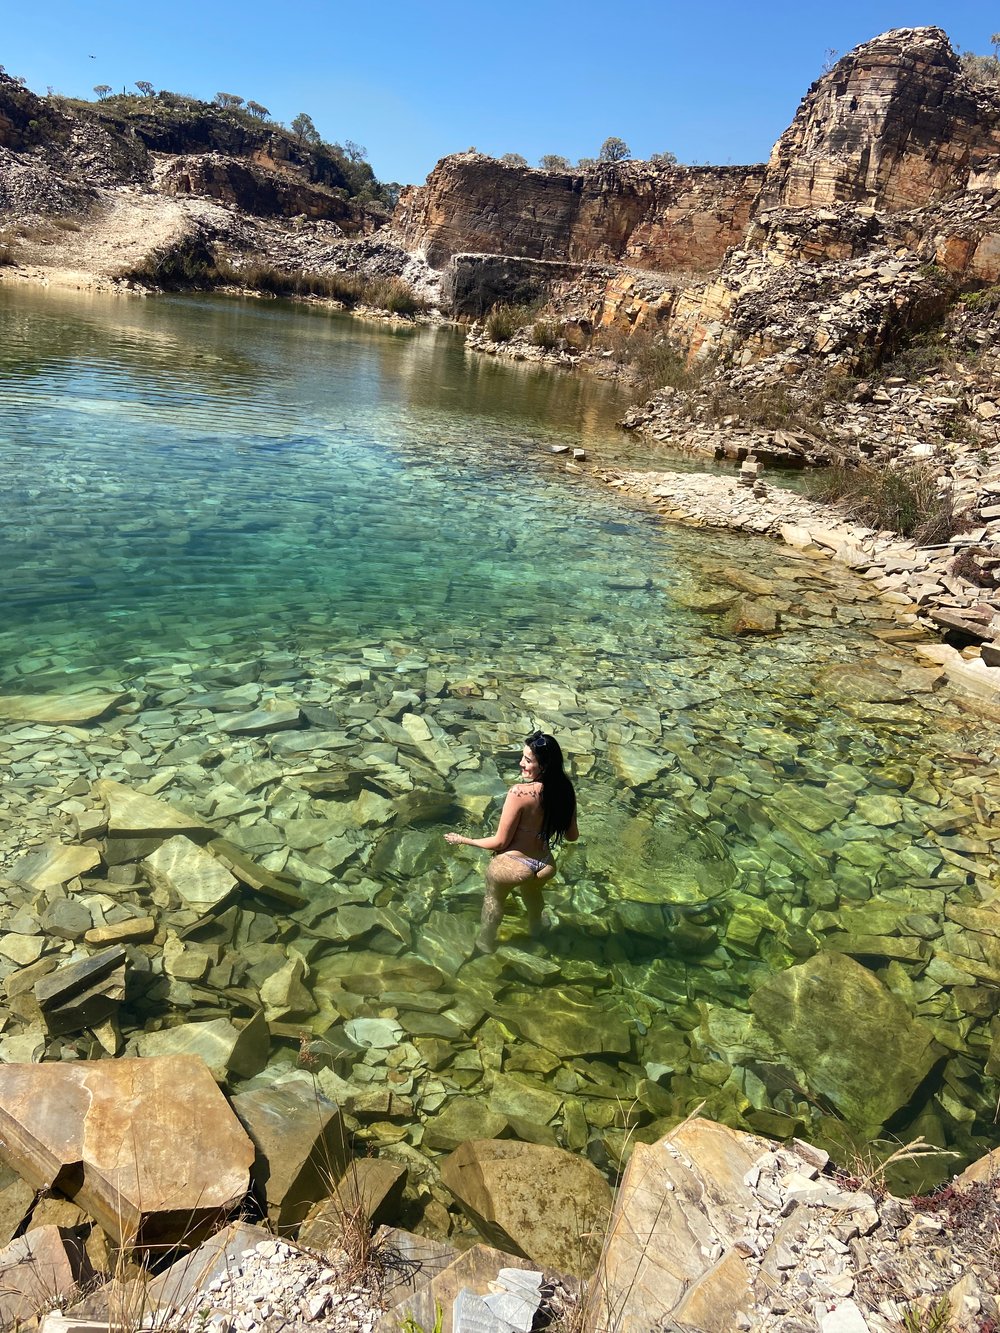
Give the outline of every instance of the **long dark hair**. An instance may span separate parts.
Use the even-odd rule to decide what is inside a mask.
[[[525,743],[540,765],[540,781],[542,785],[542,837],[546,843],[558,843],[572,824],[576,808],[575,789],[564,771],[564,762],[562,750],[555,738],[538,730],[527,737]]]

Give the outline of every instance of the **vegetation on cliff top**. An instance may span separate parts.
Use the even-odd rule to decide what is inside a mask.
[[[100,125],[117,136],[137,139],[146,149],[177,154],[211,152],[243,156],[258,150],[303,170],[311,182],[342,191],[346,197],[387,210],[394,206],[400,186],[379,181],[368,161],[366,149],[348,139],[344,143],[324,141],[308,113],[299,113],[288,128],[271,120],[269,110],[257,101],[221,91],[212,102],[166,90],[156,90],[147,80],[136,81],[137,92],[113,92],[108,84],[95,85],[96,101],[51,94],[43,98],[30,91],[21,80],[7,76],[0,65],[0,106],[11,112],[19,148],[68,140],[74,120]]]

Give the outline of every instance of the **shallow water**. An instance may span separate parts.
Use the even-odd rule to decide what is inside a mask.
[[[277,1064],[295,1061],[295,1029],[321,1035],[353,1018],[390,1014],[411,1039],[388,1057],[375,1046],[350,1074],[351,1086],[389,1080],[415,1101],[407,1126],[366,1131],[426,1147],[424,1121],[461,1096],[497,1101],[485,1055],[502,1020],[503,1074],[562,1103],[509,1114],[519,1132],[617,1162],[634,1121],[643,1133],[698,1105],[735,1124],[835,1140],[875,1129],[804,1059],[751,1015],[751,995],[773,976],[824,951],[852,953],[941,1044],[931,1075],[904,1095],[888,1124],[971,1156],[998,1140],[989,1112],[998,1088],[985,1074],[990,1008],[968,996],[991,987],[991,946],[961,944],[948,904],[976,905],[998,882],[983,819],[997,809],[995,778],[973,759],[984,738],[903,649],[874,637],[892,623],[863,581],[763,542],[665,527],[563,467],[551,447],[583,445],[590,460],[614,462],[632,447],[613,430],[622,400],[609,384],[474,357],[452,330],[393,328],[276,302],[71,296],[0,288],[0,415],[5,476],[0,525],[5,610],[0,628],[0,692],[56,691],[89,679],[125,684],[136,706],[81,737],[15,727],[3,738],[22,800],[8,811],[7,864],[38,804],[56,809],[52,779],[164,780],[163,795],[197,810],[268,866],[306,882],[314,908],[286,923],[261,901],[245,902],[242,944],[251,971],[155,986],[131,1015],[131,1031],[248,1010],[245,995],[300,951],[310,1003],[270,1004]],[[478,834],[495,816],[527,729],[554,730],[573,759],[584,839],[561,855],[561,877],[548,897],[559,921],[543,950],[530,948],[515,910],[502,936],[521,952],[471,959],[482,859],[443,846],[447,826]],[[762,600],[782,614],[776,638],[734,638],[711,606],[733,594],[733,567],[770,580]],[[239,689],[301,704],[308,727],[256,736],[226,733]],[[147,904],[138,886],[126,907],[102,904],[97,882],[84,884],[107,919]],[[422,1041],[449,1042],[454,1056],[428,1068]],[[580,1024],[607,1028],[600,1044],[579,1039]],[[247,769],[268,759],[278,766],[258,785]],[[439,1013],[422,1012],[429,987]]]

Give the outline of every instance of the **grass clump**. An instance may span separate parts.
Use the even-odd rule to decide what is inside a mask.
[[[827,400],[823,391],[807,402],[794,397],[785,386],[775,383],[747,393],[738,393],[729,387],[720,387],[709,395],[706,406],[708,420],[719,421],[732,417],[744,426],[765,430],[775,429],[801,430],[818,435],[824,405]]]
[[[945,541],[965,526],[965,515],[955,511],[954,493],[950,485],[942,487],[935,469],[923,464],[911,463],[903,465],[877,467],[870,464],[853,465],[837,464],[824,474],[817,488],[817,498],[825,502],[839,504],[853,520],[870,527],[890,530],[912,538],[921,545],[932,545]]]
[[[319,297],[339,302],[348,309],[364,304],[399,314],[411,315],[426,309],[426,304],[403,279],[397,277],[370,279],[362,275],[343,272],[323,273],[305,270],[289,270],[263,263],[253,263],[238,267],[218,257],[201,241],[189,240],[149,256],[139,265],[120,276],[137,284],[170,289],[233,286],[278,297]]]
[[[530,340],[534,346],[547,350],[553,350],[563,338],[564,334],[563,325],[557,322],[541,320],[532,325]]]
[[[960,300],[967,310],[977,313],[991,314],[1000,309],[1000,285],[994,285],[983,289],[963,294]]]
[[[531,312],[529,308],[524,306],[501,303],[494,306],[486,317],[485,327],[488,337],[494,342],[508,342],[519,329],[525,325],[530,317]]]
[[[668,387],[680,390],[691,390],[701,381],[708,367],[703,363],[695,367],[689,366],[680,352],[664,335],[642,327],[629,331],[620,327],[612,327],[598,331],[591,344],[596,350],[610,351],[615,361],[634,369],[638,382],[637,388],[640,396],[647,397],[658,389]]]

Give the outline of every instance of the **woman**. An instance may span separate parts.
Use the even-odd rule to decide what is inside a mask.
[[[476,840],[453,833],[444,834],[449,843],[477,847],[495,853],[486,871],[486,888],[477,945],[485,952],[494,952],[507,898],[513,889],[518,889],[527,909],[530,934],[537,939],[542,927],[542,886],[556,871],[550,847],[562,839],[577,841],[578,835],[575,789],[564,772],[562,751],[554,737],[536,731],[526,739],[519,767],[522,780],[507,792],[496,835]]]

